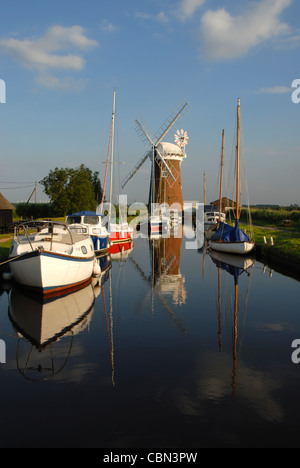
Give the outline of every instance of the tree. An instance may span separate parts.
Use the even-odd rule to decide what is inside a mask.
[[[97,190],[100,198],[102,195],[101,183],[98,176],[98,172],[91,173],[93,172],[83,164],[78,169],[69,168],[57,168],[53,171],[50,171],[48,176],[39,182],[44,186],[44,191],[49,197],[53,205],[53,209],[57,216],[65,216],[77,211],[88,210],[95,210],[98,203]]]

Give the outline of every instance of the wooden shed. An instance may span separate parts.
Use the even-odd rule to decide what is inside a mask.
[[[230,199],[226,197],[223,197],[222,200],[221,211],[224,212],[229,210],[230,209],[236,209],[237,206],[235,202]],[[219,207],[220,200],[217,200],[211,203],[211,204],[217,207]]]
[[[0,230],[5,229],[8,225],[12,224],[13,218],[13,211],[15,208],[0,192]]]

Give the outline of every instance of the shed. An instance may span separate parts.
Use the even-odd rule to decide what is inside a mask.
[[[12,224],[13,218],[13,211],[15,208],[0,192],[0,229],[2,229],[6,227],[10,224]]]
[[[236,209],[237,205],[235,204],[237,203],[232,200],[226,197],[223,197],[222,200],[221,211],[224,212],[229,210],[230,209]],[[215,201],[214,200],[211,204],[218,207],[219,210],[220,199]]]

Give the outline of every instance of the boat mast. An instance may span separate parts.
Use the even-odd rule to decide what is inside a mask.
[[[224,157],[224,149],[225,135],[225,131],[223,128],[222,137],[222,149],[221,162],[221,166],[220,183],[220,187],[219,206],[219,223],[221,220],[222,202],[222,187],[223,175]]]
[[[239,197],[240,193],[240,183],[239,179],[240,173],[240,98],[238,99],[237,118],[237,165],[236,172],[237,170],[236,179],[236,202],[237,206],[236,211],[236,220],[238,226],[239,220],[239,215],[240,217],[239,209],[240,201]]]
[[[110,197],[109,216],[109,220],[111,217],[111,211],[112,195],[113,175],[113,166],[114,146],[114,131],[115,111],[115,100],[116,92],[114,89],[113,100],[113,104],[112,123],[112,127],[111,146],[111,161],[110,188]]]
[[[206,174],[204,170],[204,207],[206,204]]]

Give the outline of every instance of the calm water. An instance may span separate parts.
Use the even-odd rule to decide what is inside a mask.
[[[6,343],[6,364],[0,364],[1,386],[1,447],[31,447],[172,448],[233,447],[299,447],[300,413],[300,366],[292,363],[292,341],[300,338],[300,290],[298,281],[273,271],[256,261],[247,271],[235,277],[233,271],[201,251],[186,249],[187,239],[135,239],[133,251],[124,252],[122,258],[113,258],[110,270],[104,275],[100,284],[88,287],[71,295],[42,303],[14,288],[0,291],[0,337]]]

